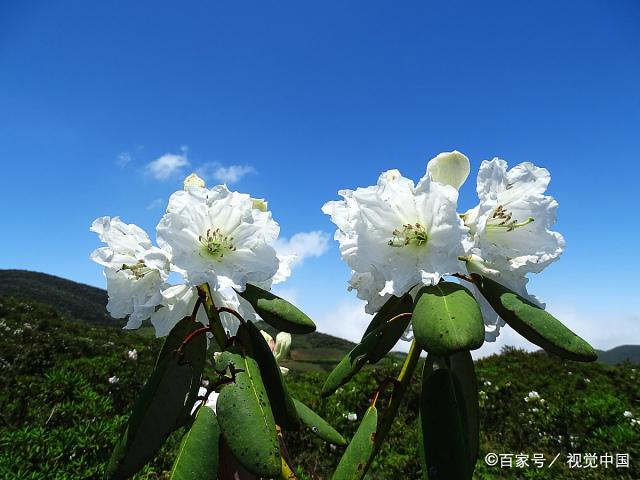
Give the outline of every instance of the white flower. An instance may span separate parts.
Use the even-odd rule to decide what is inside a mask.
[[[632,418],[633,416],[632,412],[628,411],[625,411],[623,414],[624,417],[627,418]]]
[[[470,228],[470,237],[464,242],[467,253],[467,270],[487,276],[543,308],[545,304],[527,292],[526,285],[528,281],[525,275],[530,272],[538,273],[561,255],[564,248],[564,239],[559,233],[549,230],[554,221],[557,203],[552,197],[543,195],[551,178],[548,171],[525,162],[507,171],[507,162],[496,158],[491,161],[483,161],[478,174],[477,189],[480,203],[463,215],[465,225]],[[504,322],[474,286],[474,294],[482,310],[485,323],[485,341],[495,341]]]
[[[127,353],[129,359],[134,360],[134,361],[138,359],[138,353],[136,349],[132,349],[134,350],[129,350]]]
[[[540,400],[540,397],[537,391],[530,391],[526,397],[524,397],[524,401],[527,402],[536,400]]]
[[[216,414],[216,406],[219,393],[212,390],[207,397],[207,393],[208,389],[200,386],[198,393],[198,397],[206,397],[206,401],[204,406],[212,409]],[[201,404],[203,400],[198,399],[195,403],[191,411],[192,415]]]
[[[522,163],[507,172],[507,163],[503,160],[496,158],[490,161],[483,161],[478,174],[477,191],[480,201],[479,205],[467,212],[464,216],[465,223],[470,229],[472,240],[468,245],[470,252],[478,256],[491,268],[501,271],[509,271],[521,276],[531,272],[538,273],[551,263],[559,258],[564,248],[564,238],[558,233],[550,230],[551,225],[555,222],[557,203],[552,197],[543,195],[550,180],[549,172],[528,162]]]
[[[104,273],[107,280],[108,303],[107,309],[113,318],[123,318],[130,315],[126,328],[132,329],[139,328],[142,322],[149,317],[161,300],[160,292],[168,276],[169,270],[169,255],[163,250],[152,245],[147,234],[136,225],[123,223],[118,217],[100,217],[93,222],[91,228],[107,246],[96,249],[91,255],[91,259],[105,267]]]
[[[356,413],[345,413],[347,414],[343,414],[343,418],[345,418],[350,422],[356,422],[358,417]]]
[[[272,218],[271,213],[253,208],[253,201],[248,195],[230,191],[223,185],[209,189],[191,186],[185,191],[175,192],[170,198],[167,211],[157,227],[159,245],[172,253],[173,268],[182,274],[190,285],[208,283],[213,290],[231,287],[243,291],[247,282],[253,283],[270,282],[279,268],[279,261],[271,244],[278,237],[279,226]]]
[[[117,376],[113,376],[108,378],[108,382],[113,385],[119,383],[119,378]]]
[[[342,258],[355,273],[351,285],[358,290],[358,296],[370,302],[369,311],[373,311],[382,302],[375,295],[384,296],[390,294],[401,296],[417,284],[431,285],[437,283],[443,275],[461,271],[461,264],[457,257],[462,253],[462,241],[467,231],[456,213],[457,190],[451,186],[432,181],[428,173],[416,188],[411,180],[404,177],[396,170],[390,170],[381,175],[376,186],[338,191],[344,200],[327,202],[322,209],[338,227],[334,238],[339,241]]]
[[[166,336],[177,323],[185,317],[192,315],[198,296],[197,288],[186,285],[175,285],[167,288],[162,291],[161,307],[151,316],[151,322],[155,329],[156,337]],[[246,320],[252,321],[257,319],[256,313],[248,302],[238,295],[230,288],[211,292],[213,302],[216,307],[227,307],[236,311]],[[220,317],[223,326],[232,336],[236,333],[238,326],[238,320],[232,315],[226,312],[221,312]],[[208,326],[209,321],[204,309],[201,305],[196,315],[196,321]]]
[[[183,183],[184,190],[188,190],[191,187],[197,187],[204,188],[205,186],[205,181],[195,173],[192,173],[186,177]]]

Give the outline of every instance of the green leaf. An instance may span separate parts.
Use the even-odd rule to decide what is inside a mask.
[[[344,453],[332,478],[334,480],[354,480],[363,478],[365,471],[365,467],[373,450],[377,428],[377,410],[374,406],[370,406],[366,412],[359,427]]]
[[[107,467],[105,478],[112,479],[123,479],[128,478],[137,472],[151,459],[162,446],[169,434],[180,426],[184,411],[187,406],[185,400],[191,388],[191,368],[187,365],[183,364],[172,358],[164,358],[160,363],[149,378],[136,402],[128,424],[124,434],[118,442]]]
[[[386,321],[364,336],[360,343],[355,346],[348,354],[344,356],[327,378],[320,394],[325,397],[332,394],[340,387],[348,382],[355,374],[359,372],[366,363],[375,363],[385,356],[397,342],[406,329],[411,319],[409,315]]]
[[[470,465],[475,466],[479,453],[479,410],[477,380],[473,360],[469,351],[455,353],[449,357],[449,367],[457,382],[454,384],[460,386],[459,398],[463,404],[465,412],[467,441],[469,452]]]
[[[420,347],[428,352],[439,355],[444,355],[466,350],[478,349],[484,343],[484,324],[480,308],[471,293],[466,288],[459,284],[451,282],[440,282],[439,284],[422,288],[417,297],[412,318],[413,331],[415,339]]]
[[[338,388],[346,383],[363,367],[367,360],[367,355],[374,350],[384,333],[384,327],[388,324],[383,324],[370,333],[343,358],[329,375],[322,388],[321,395],[326,397],[335,392]]]
[[[315,324],[310,318],[291,303],[277,296],[270,292],[248,283],[245,290],[239,294],[252,305],[261,318],[272,326],[279,330],[292,333],[304,334],[314,332],[316,328]]]
[[[413,309],[413,300],[410,294],[408,293],[401,297],[391,296],[378,312],[375,315],[369,324],[362,337],[363,338],[378,327],[392,318],[402,313],[410,313]]]
[[[242,353],[229,351],[224,351],[216,361],[216,370],[228,369],[234,380],[223,386],[217,400],[217,417],[224,438],[236,459],[248,470],[257,475],[268,477],[278,477],[281,471],[281,462],[275,422],[257,363],[253,358]]]
[[[320,438],[330,443],[341,446],[346,444],[344,437],[322,418],[306,405],[294,398],[293,401],[297,410],[299,417],[303,424],[310,428],[313,433]]]
[[[171,433],[184,424],[193,405],[200,385],[206,351],[206,339],[204,335],[196,336],[184,349],[182,354],[177,354],[175,350],[186,336],[185,331],[196,329],[199,324],[183,318],[171,331],[160,354],[155,368],[142,390],[135,403],[124,434],[117,443],[106,468],[105,479],[127,479],[141,469],[148,461],[152,459]]]
[[[266,341],[256,326],[251,321],[240,326],[236,335],[248,353],[257,363],[266,390],[276,423],[283,429],[295,429],[300,425],[296,408],[290,395],[277,362]]]
[[[468,428],[468,422],[462,396],[461,389],[456,378],[440,359],[435,366],[433,355],[429,355],[423,369],[422,390],[420,402],[420,422],[422,446],[419,450],[423,455],[422,464],[426,466],[426,477],[432,480],[470,480],[472,476],[472,469],[469,461],[470,457],[467,432]]]
[[[381,327],[385,327],[377,343],[367,355],[367,361],[372,364],[376,363],[386,356],[395,345],[406,330],[411,320],[409,315],[395,319],[398,315],[411,313],[413,306],[413,301],[411,295],[407,293],[402,297],[398,297],[392,296],[374,317],[367,328],[363,336],[363,340],[370,333]],[[388,323],[390,319],[394,319],[392,322]]]
[[[211,408],[203,406],[198,409],[193,424],[183,438],[179,448],[177,457],[172,468],[170,480],[216,480],[218,475],[220,429],[215,414]]]
[[[488,278],[477,274],[473,274],[474,280],[479,289],[494,309],[511,327],[528,340],[550,352],[567,359],[586,362],[595,361],[598,357],[593,348],[549,313],[506,287]]]

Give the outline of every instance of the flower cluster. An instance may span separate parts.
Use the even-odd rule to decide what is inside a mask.
[[[114,318],[128,318],[125,329],[138,329],[146,319],[150,320],[158,337],[167,335],[176,323],[193,312],[198,296],[197,286],[208,284],[215,306],[233,309],[248,321],[258,318],[251,305],[238,295],[250,283],[266,289],[288,277],[292,258],[278,256],[272,245],[279,235],[279,228],[263,200],[253,199],[247,194],[230,191],[224,184],[207,189],[203,180],[191,174],[184,182],[184,190],[172,193],[164,215],[157,226],[157,246],[153,245],[147,233],[136,225],[124,223],[119,217],[100,217],[93,222],[91,229],[107,245],[95,250],[91,255],[92,259],[103,266],[107,282],[108,300],[107,309]],[[239,323],[229,313],[221,313],[222,325],[233,335]],[[195,318],[204,325],[209,325],[204,309],[199,309]],[[178,284],[168,283],[171,273],[184,281]]]
[[[545,193],[550,180],[549,172],[526,161],[509,170],[505,161],[497,158],[482,162],[477,178],[478,205],[462,214],[457,212],[458,192],[470,173],[469,158],[457,151],[440,154],[428,162],[425,174],[416,184],[396,170],[389,170],[381,174],[376,185],[338,192],[343,199],[326,203],[323,210],[337,226],[335,238],[339,243],[342,257],[353,272],[348,287],[357,291],[358,298],[365,300],[367,313],[376,313],[392,295],[402,296],[418,285],[434,285],[445,275],[479,273],[489,277],[541,306],[540,302],[526,291],[527,273],[538,273],[560,256],[564,248],[564,237],[550,229],[555,220],[557,202]],[[504,323],[474,286],[473,291],[483,311],[486,341],[494,341]]]

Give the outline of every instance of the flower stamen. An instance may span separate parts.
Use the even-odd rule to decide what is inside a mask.
[[[219,260],[223,258],[225,253],[235,251],[236,247],[232,244],[234,238],[223,234],[218,227],[214,230],[212,229],[208,229],[205,236],[200,235],[199,238],[200,243],[204,246],[207,253]]]
[[[501,204],[497,207],[487,222],[486,229],[492,231],[502,231],[509,232],[515,230],[515,229],[529,224],[534,222],[534,218],[530,217],[526,220],[522,222],[518,222],[517,219],[512,219],[512,213],[507,211]]]
[[[148,267],[147,267],[143,260],[139,260],[137,263],[128,265],[123,263],[121,270],[129,270],[133,274],[136,279],[140,279],[144,277],[148,273],[152,272],[154,270]]]
[[[392,232],[393,238],[387,242],[390,247],[402,247],[410,245],[421,246],[426,244],[428,240],[428,234],[425,228],[421,224],[417,223],[415,224],[404,224],[402,230],[396,229]]]

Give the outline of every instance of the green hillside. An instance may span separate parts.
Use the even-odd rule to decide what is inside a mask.
[[[153,366],[161,341],[154,338],[149,329],[133,332],[86,321],[86,315],[72,316],[70,307],[62,310],[42,303],[0,296],[0,479],[74,479],[99,478],[132,404]],[[481,394],[481,454],[475,479],[640,479],[640,422],[631,422],[640,418],[640,384],[636,365],[629,363],[615,366],[564,361],[541,352],[529,353],[511,349],[476,362]],[[399,358],[391,356],[361,373],[327,400],[318,396],[329,367],[353,344],[331,336],[318,333],[295,337],[287,382],[292,394],[330,420],[346,437],[352,436],[359,423],[346,420],[347,413],[355,413],[361,418],[379,381],[398,372]],[[415,423],[419,399],[418,382],[414,381],[391,431],[388,443],[367,478],[376,479],[420,479]],[[301,480],[329,479],[342,452],[302,430],[286,433],[287,444]],[[489,467],[481,460],[488,452],[542,454],[548,462],[560,453],[560,459],[551,469]],[[568,469],[565,458],[569,452],[606,454],[629,453],[630,468]],[[135,478],[166,479],[182,432],[175,432],[154,462]],[[524,401],[530,391],[539,392],[540,400]],[[127,353],[134,348],[139,355],[135,361]],[[383,394],[378,407],[384,410],[387,398]],[[64,283],[57,282],[54,287],[63,290]]]
[[[0,270],[0,296],[16,298],[29,301],[36,301],[53,307],[59,312],[68,314],[70,317],[91,323],[111,325],[117,324],[121,325],[125,323],[110,317],[105,308],[107,303],[107,294],[105,290],[79,283],[44,273],[21,270]]]
[[[622,345],[606,351],[602,351],[598,350],[598,361],[611,365],[622,363],[626,361],[638,364],[640,364],[640,345]]]

